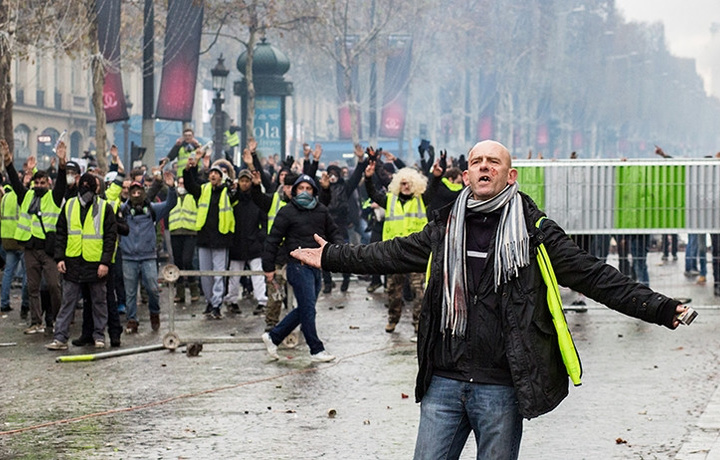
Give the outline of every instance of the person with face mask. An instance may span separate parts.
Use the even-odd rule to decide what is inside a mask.
[[[154,332],[160,329],[160,314],[156,242],[156,222],[166,217],[177,201],[174,178],[171,172],[165,172],[164,177],[155,178],[155,187],[164,180],[168,188],[168,195],[166,201],[149,203],[144,186],[134,181],[129,188],[129,198],[120,208],[129,228],[129,234],[120,238],[120,247],[122,254],[122,262],[123,276],[125,286],[127,323],[125,331],[129,334],[137,333],[139,324],[137,313],[137,301],[138,283],[141,278],[147,293],[151,327]]]
[[[279,210],[287,204],[292,198],[291,193],[292,187],[299,176],[288,169],[281,171],[280,185],[273,194],[264,194],[261,188],[261,173],[257,170],[253,172],[252,185],[250,192],[253,201],[267,219],[267,233],[269,235]],[[266,291],[267,301],[265,311],[266,332],[270,331],[280,320],[281,309],[284,302],[286,285],[284,270],[286,262],[281,252],[275,260],[276,273],[271,282],[266,282]]]
[[[78,193],[78,187],[80,176],[80,167],[77,162],[71,160],[66,163],[66,183],[67,183],[65,195],[65,199],[67,200],[74,197],[77,197]]]
[[[271,330],[261,335],[271,359],[278,360],[277,346],[299,325],[309,347],[312,362],[331,362],[335,357],[326,351],[323,343],[318,336],[315,323],[317,297],[321,288],[321,270],[299,263],[296,259],[288,257],[289,252],[298,248],[318,248],[313,235],[322,235],[331,242],[342,243],[343,239],[326,206],[320,203],[317,198],[318,190],[316,183],[310,176],[303,174],[295,181],[291,192],[292,198],[289,204],[280,209],[270,232],[266,239],[262,260],[262,265],[267,281],[271,283],[275,276],[276,261],[280,253],[287,260],[286,277],[293,289],[298,306],[291,311]]]
[[[24,246],[24,254],[30,310],[30,326],[24,332],[28,334],[44,333],[45,329],[42,319],[42,307],[40,297],[40,286],[43,276],[48,286],[52,308],[45,322],[49,327],[54,322],[61,303],[58,269],[53,257],[56,226],[66,187],[66,158],[67,146],[62,142],[58,143],[56,151],[58,159],[58,179],[54,188],[50,191],[50,180],[45,171],[38,171],[33,175],[33,188],[27,189],[23,186],[13,165],[13,156],[6,141],[0,138],[0,153],[3,157],[5,166],[20,209],[14,238]]]
[[[198,208],[196,226],[198,232],[197,241],[199,270],[225,271],[228,263],[229,249],[232,244],[235,227],[235,218],[233,212],[233,206],[237,203],[236,190],[229,185],[234,178],[234,171],[231,163],[225,160],[218,160],[211,165],[208,174],[209,182],[199,184],[196,160],[190,157],[183,173],[185,189],[196,199]],[[208,319],[222,319],[221,308],[224,291],[224,280],[222,276],[202,276],[201,281],[202,289],[207,302],[205,314]]]
[[[105,329],[108,317],[106,282],[115,249],[117,234],[115,215],[111,205],[97,195],[98,179],[90,173],[85,173],[78,181],[77,196],[67,200],[58,219],[55,258],[59,272],[63,274],[63,300],[54,330],[54,340],[45,347],[51,350],[63,350],[68,349],[69,329],[74,316],[75,309],[82,296],[82,287],[87,287],[90,294],[90,305],[85,304],[85,308],[91,308],[93,326],[92,337],[96,348],[105,348]]]
[[[179,177],[177,189],[178,198],[176,206],[171,210],[168,218],[174,264],[181,270],[193,270],[193,260],[196,247],[197,237],[196,221],[197,217],[197,205],[194,197],[187,193],[183,177]],[[174,301],[184,303],[186,298],[186,287],[190,288],[190,298],[193,303],[199,299],[200,291],[197,278],[193,277],[181,277],[176,283],[176,291]]]

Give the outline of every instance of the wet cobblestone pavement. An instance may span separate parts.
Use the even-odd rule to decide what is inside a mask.
[[[241,304],[242,313],[216,322],[202,318],[203,304],[178,306],[175,326],[180,338],[229,336],[253,339],[250,343],[207,343],[198,357],[188,357],[180,347],[175,353],[164,350],[82,363],[55,363],[56,356],[95,352],[93,348],[70,347],[67,352],[50,352],[43,347],[51,335],[25,336],[16,298],[15,309],[0,320],[0,342],[17,344],[0,347],[0,432],[0,458],[177,459],[241,458],[304,459],[403,459],[412,457],[420,408],[414,401],[416,359],[409,313],[404,315],[395,333],[385,334],[386,312],[383,293],[366,294],[366,283],[353,279],[349,292],[319,296],[317,321],[319,334],[329,352],[339,357],[335,363],[311,364],[306,345],[280,349],[281,361],[270,361],[259,338],[265,326],[262,316],[252,316],[252,304]],[[693,325],[674,332],[622,316],[589,300],[587,313],[568,312],[568,321],[580,352],[584,371],[583,386],[570,389],[570,396],[552,413],[525,423],[521,459],[630,459],[703,458],[703,445],[688,447],[688,440],[700,431],[697,425],[718,385],[719,315],[711,283],[701,288],[682,275],[683,261],[661,264],[659,253],[650,253],[650,286],[670,295],[691,297],[700,315]],[[167,328],[168,304],[162,303],[162,328],[157,334],[150,331],[146,305],[139,307],[141,325],[139,335],[123,335],[122,349],[161,343]],[[462,458],[475,458],[472,435]],[[70,337],[79,336],[79,311]],[[563,293],[567,305],[574,299],[574,293]]]

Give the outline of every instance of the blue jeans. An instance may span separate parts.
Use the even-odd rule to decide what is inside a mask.
[[[649,286],[649,277],[647,265],[647,255],[649,250],[650,236],[641,234],[639,235],[630,235],[630,249],[632,257],[632,266],[639,283]]]
[[[414,460],[457,459],[461,454],[471,430],[475,436],[477,448],[477,459],[518,459],[522,433],[522,418],[519,412],[515,389],[510,386],[479,384],[454,380],[437,376],[433,376],[429,387],[421,402],[421,415],[414,456]]]
[[[157,264],[156,259],[151,259],[139,261],[123,259],[123,277],[125,285],[126,299],[126,314],[128,320],[137,320],[137,301],[138,283],[141,275],[142,277],[142,282],[148,294],[148,304],[150,313],[159,313],[160,309],[159,304],[159,294]]]
[[[690,233],[688,237],[685,254],[685,271],[689,272],[693,270],[697,270],[698,242],[698,235]]]
[[[299,325],[312,354],[316,354],[324,350],[324,345],[318,337],[315,323],[316,311],[315,306],[322,282],[321,270],[297,263],[291,262],[287,264],[286,275],[287,282],[292,286],[298,306],[288,313],[269,333],[274,344],[279,344]]]
[[[0,295],[0,305],[2,309],[6,309],[10,308],[10,292],[12,280],[14,276],[18,266],[22,266],[23,262],[23,251],[14,251],[6,251],[5,260],[5,267],[2,280],[2,287]],[[28,302],[26,282],[26,276],[24,268],[22,270],[22,302],[23,306],[27,307],[29,302]]]

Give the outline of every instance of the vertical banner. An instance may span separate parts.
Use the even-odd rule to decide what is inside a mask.
[[[385,70],[383,103],[379,133],[379,137],[396,138],[401,138],[405,125],[407,100],[408,96],[408,86],[412,54],[412,38],[408,35],[389,35],[388,40],[388,53]]]
[[[129,119],[128,116],[122,81],[120,51],[120,30],[121,0],[105,0],[96,2],[96,7],[99,48],[106,63],[106,71],[103,89],[103,103],[107,123]]]
[[[336,73],[336,83],[338,94],[338,117],[339,139],[352,139],[352,130],[349,104],[353,101],[347,101],[344,85],[344,70],[342,65],[338,61]],[[348,35],[343,38],[340,37],[335,40],[336,53],[338,57],[342,57],[345,53],[350,54],[352,49],[359,41],[358,35]],[[351,81],[354,102],[359,102],[359,66],[356,58],[350,63]],[[360,113],[358,109],[358,133],[360,136]]]
[[[258,149],[265,157],[275,154],[281,154],[285,151],[282,147],[282,112],[283,96],[256,96],[255,105],[255,114],[253,135],[258,144]]]
[[[191,121],[195,94],[203,16],[203,4],[194,0],[169,0],[166,29],[162,76],[158,98],[156,117],[162,119],[184,121]]]
[[[493,139],[495,134],[495,114],[497,110],[498,101],[497,82],[497,78],[495,73],[487,73],[481,70],[479,80],[478,87],[479,111],[480,115],[477,126],[477,136],[478,140],[482,140]]]

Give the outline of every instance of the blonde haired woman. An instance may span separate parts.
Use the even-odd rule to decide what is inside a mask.
[[[383,227],[383,241],[402,236],[406,236],[419,231],[424,227],[428,220],[426,210],[431,197],[427,196],[427,178],[415,168],[405,167],[395,173],[386,193],[377,190],[373,183],[373,175],[375,171],[375,161],[371,160],[365,171],[365,186],[370,199],[385,209],[385,219]],[[409,274],[393,274],[388,276],[387,291],[389,299],[388,308],[388,322],[385,328],[386,332],[393,333],[400,320],[403,306],[403,285],[408,281],[413,294],[413,323],[415,335],[417,334],[420,311],[423,294],[424,273],[411,273]]]

